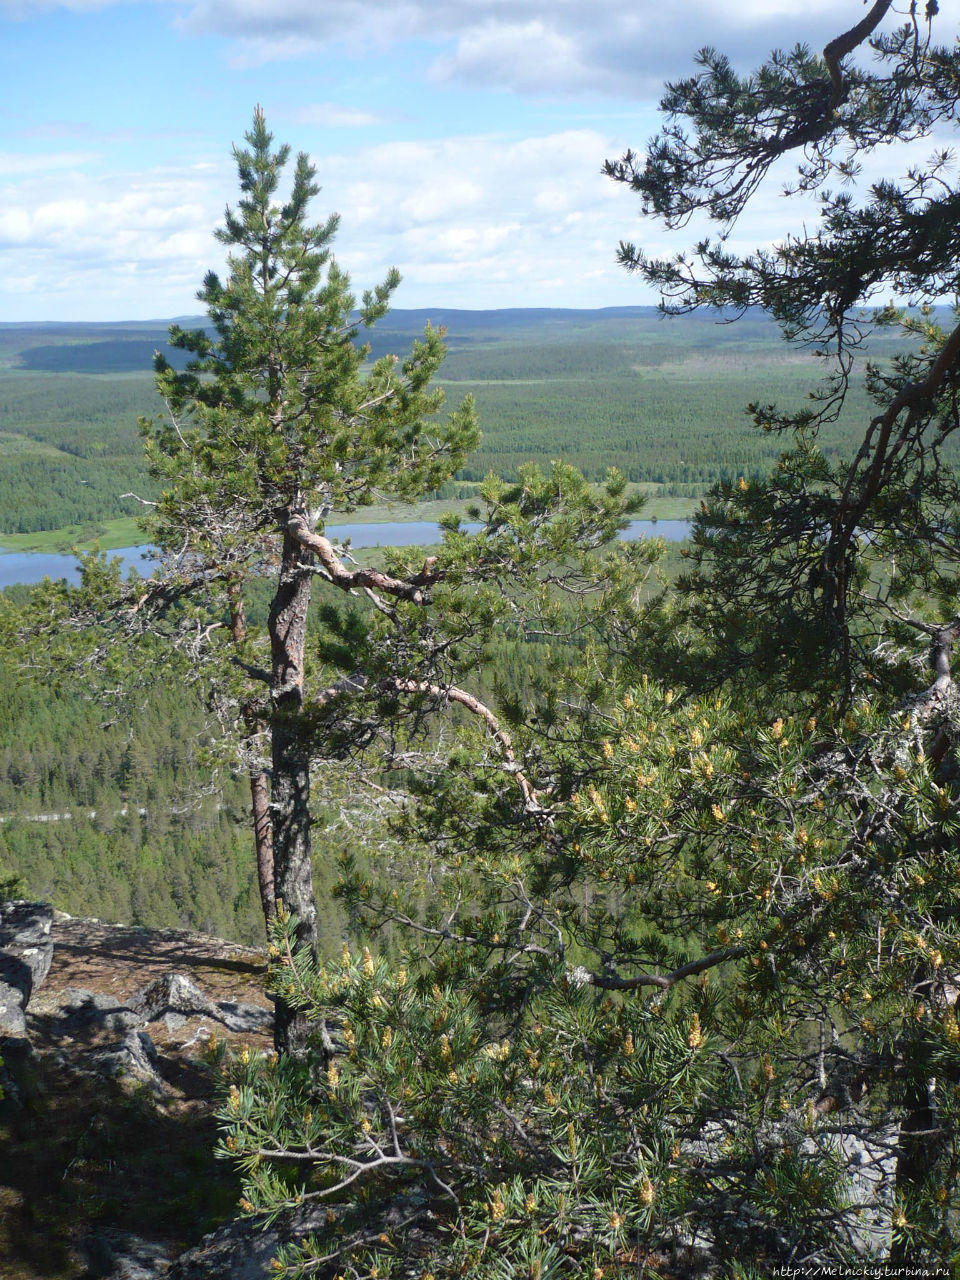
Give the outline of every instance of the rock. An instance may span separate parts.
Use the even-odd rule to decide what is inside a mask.
[[[88,1065],[93,1069],[115,1078],[132,1078],[150,1087],[153,1092],[167,1093],[167,1087],[157,1069],[158,1058],[156,1049],[149,1035],[142,1031],[128,1031],[121,1042],[93,1052],[88,1057]]]
[[[138,1013],[146,1023],[156,1021],[169,1012],[181,1013],[189,1016],[198,1014],[213,1017],[217,1016],[216,1007],[195,982],[181,974],[167,972],[133,995],[129,1001],[129,1007]]]
[[[3,1041],[0,1063],[0,1108],[20,1111],[36,1097],[35,1070],[35,1054],[30,1041],[24,1037],[6,1037]]]
[[[177,1258],[168,1274],[168,1280],[269,1280],[272,1275],[270,1264],[280,1244],[318,1230],[325,1219],[326,1208],[302,1207],[266,1229],[256,1219],[236,1219],[203,1238],[196,1246]]]
[[[115,997],[78,988],[65,988],[60,999],[60,1027],[64,1033],[75,1036],[90,1035],[100,1031],[124,1034],[152,1022],[162,1021],[169,1032],[181,1031],[191,1017],[209,1017],[237,1033],[255,1033],[267,1029],[272,1023],[272,1011],[257,1005],[226,1001],[214,1002],[192,980],[181,974],[169,973],[158,978],[123,1003]]]
[[[119,1002],[115,997],[78,988],[65,988],[61,995],[60,1010],[60,1021],[62,1029],[66,1034],[75,1035],[103,1031],[114,1033],[125,1033],[143,1025],[143,1018],[126,1005]]]
[[[26,1033],[23,992],[7,983],[0,980],[0,1036],[23,1037]]]
[[[252,1033],[264,1030],[272,1026],[273,1020],[273,1011],[256,1004],[221,1001],[216,1004],[217,1012],[214,1016],[226,1026],[228,1030],[239,1033]]]
[[[7,901],[0,904],[0,1034],[23,1036],[26,1030],[25,1011],[34,990],[41,985],[49,972],[53,955],[53,944],[50,938],[53,910],[48,904],[22,901]]]
[[[164,1246],[131,1234],[112,1231],[96,1231],[86,1238],[81,1246],[87,1262],[86,1280],[159,1280],[168,1273],[172,1258],[170,1251]]]
[[[198,985],[182,974],[170,973],[161,976],[130,998],[129,1007],[140,1015],[144,1022],[152,1022],[164,1018],[170,1030],[183,1025],[183,1021],[171,1024],[171,1015],[186,1018],[199,1015],[215,1019],[232,1031],[240,1033],[261,1031],[272,1023],[272,1012],[260,1006],[226,1001],[216,1002],[210,1000]]]
[[[266,1228],[262,1218],[237,1218],[205,1237],[194,1247],[177,1257],[166,1280],[270,1280],[274,1274],[270,1265],[280,1246],[320,1231],[326,1225],[329,1206],[325,1204],[305,1204],[284,1213]],[[376,1205],[372,1218],[366,1209],[360,1217],[354,1217],[340,1206],[337,1210],[345,1234],[338,1236],[338,1246],[387,1232],[395,1239],[402,1229],[412,1258],[416,1257],[431,1228],[432,1216],[424,1212],[422,1224],[411,1227],[411,1209],[425,1209],[429,1196],[416,1194],[399,1195]]]
[[[168,1248],[163,1245],[130,1234],[111,1237],[113,1265],[104,1280],[157,1280],[168,1275],[173,1256]]]

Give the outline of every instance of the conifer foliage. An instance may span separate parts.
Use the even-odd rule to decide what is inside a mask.
[[[718,53],[701,54],[702,73],[667,90],[664,135],[608,167],[672,227],[703,210],[728,230],[780,157],[800,153],[799,187],[823,193],[821,226],[741,259],[722,237],[669,264],[624,245],[623,261],[663,288],[673,305],[766,306],[793,337],[833,354],[834,376],[799,417],[756,405],[758,426],[782,432],[790,446],[775,474],[719,488],[705,505],[679,607],[669,596],[645,602],[636,565],[606,550],[572,595],[554,584],[572,543],[555,536],[537,569],[547,590],[522,632],[544,655],[495,708],[510,729],[509,754],[494,771],[465,731],[439,768],[407,774],[389,878],[345,864],[341,891],[370,947],[318,970],[281,914],[272,930],[273,989],[330,1026],[330,1044],[304,1057],[234,1061],[222,1112],[223,1146],[246,1174],[245,1212],[270,1215],[327,1205],[321,1229],[278,1257],[278,1274],[354,1279],[661,1276],[765,1280],[777,1266],[960,1266],[960,1028],[960,907],[957,853],[958,701],[951,662],[957,632],[957,488],[939,447],[956,426],[960,339],[929,308],[900,317],[922,344],[866,372],[878,405],[856,456],[830,461],[816,450],[816,427],[846,395],[865,341],[866,304],[878,286],[904,289],[930,308],[956,285],[954,194],[940,159],[855,196],[825,192],[882,140],[917,141],[956,116],[957,53],[936,44],[913,4],[905,27],[878,35],[890,2],[881,0],[818,58],[801,46],[742,79]],[[382,926],[406,948],[401,965],[374,954]],[[854,60],[870,40],[879,71]]]

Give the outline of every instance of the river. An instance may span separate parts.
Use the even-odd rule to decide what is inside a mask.
[[[432,522],[414,521],[408,522],[359,523],[327,526],[326,535],[340,543],[349,540],[354,548],[430,545],[440,541],[438,525]],[[0,548],[0,589],[16,584],[38,583],[45,578],[64,578],[72,584],[78,581],[76,562],[73,555],[14,551],[3,553]],[[670,541],[681,541],[688,537],[690,528],[689,520],[633,520],[622,536],[627,540],[635,540],[643,536],[658,536]],[[125,574],[132,567],[145,577],[152,573],[148,547],[136,546],[109,551],[110,558],[120,557]],[[462,527],[475,532],[479,524],[465,523]]]

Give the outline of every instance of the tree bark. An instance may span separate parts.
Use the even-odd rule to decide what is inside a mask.
[[[260,900],[267,928],[275,914],[275,899],[273,837],[269,806],[269,781],[266,773],[261,770],[250,775],[251,808]],[[243,648],[247,637],[247,622],[242,584],[234,580],[228,587],[232,639],[238,651]],[[250,705],[243,708],[243,720],[252,737],[264,729],[263,722]]]
[[[272,825],[269,804],[269,781],[266,773],[261,771],[250,775],[251,806],[260,898],[265,921],[268,927],[274,916],[276,905]]]
[[[313,888],[310,824],[310,760],[299,722],[304,700],[304,660],[312,576],[304,567],[311,565],[313,557],[285,532],[278,587],[270,608],[268,627],[271,647],[272,675],[271,693],[272,783],[270,813],[272,822],[274,879],[277,905],[296,918],[293,934],[293,947],[317,953],[316,907]],[[281,999],[276,1006],[275,1043],[278,1051],[298,1052],[303,1049],[308,1027],[306,1019]]]
[[[908,1110],[899,1127],[895,1184],[898,1198],[909,1224],[918,1225],[917,1216],[924,1216],[923,1199],[924,1186],[943,1157],[943,1139],[939,1129],[936,1110],[932,1102],[933,1084],[916,1081],[910,1087],[905,1100]],[[902,1236],[891,1247],[888,1263],[902,1268],[922,1265],[929,1260],[923,1247],[911,1244]]]

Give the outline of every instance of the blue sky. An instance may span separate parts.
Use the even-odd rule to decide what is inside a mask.
[[[863,15],[858,0],[576,0],[144,0],[0,0],[0,321],[139,319],[196,313],[195,294],[206,268],[221,264],[212,233],[236,188],[229,147],[240,140],[259,101],[276,138],[312,155],[322,186],[316,218],[335,208],[343,216],[336,255],[363,289],[396,264],[405,278],[394,302],[401,307],[609,306],[654,301],[614,263],[621,237],[662,253],[686,243],[639,222],[635,199],[599,175],[603,159],[643,145],[656,127],[656,100],[664,77],[688,73],[697,47],[716,43],[744,66],[755,64],[772,45],[821,44]],[[785,229],[783,204],[771,190],[738,233],[745,243],[772,239]]]

